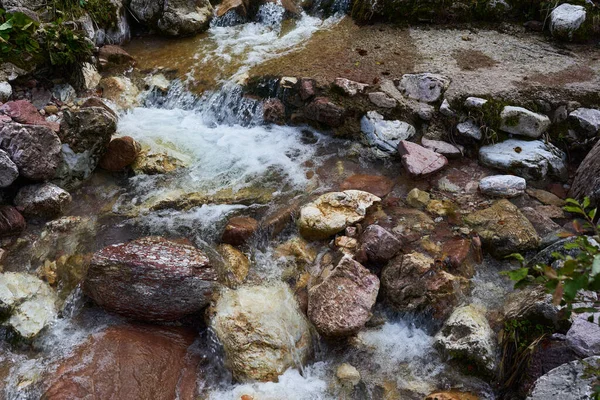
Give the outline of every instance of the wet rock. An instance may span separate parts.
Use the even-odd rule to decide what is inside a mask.
[[[478,233],[482,240],[483,245],[494,255],[500,257],[513,253],[536,249],[540,243],[540,239],[537,233],[531,224],[518,208],[507,200],[503,199],[497,201],[489,208],[475,212],[465,217],[465,222]]]
[[[336,78],[333,85],[339,89],[347,95],[351,97],[355,96],[356,94],[363,93],[370,85],[357,82],[344,78]]]
[[[444,156],[414,143],[403,140],[400,143],[397,150],[402,157],[402,164],[412,176],[421,176],[433,173],[441,169],[448,164],[448,160]]]
[[[43,116],[39,112],[37,108],[30,102],[26,100],[17,100],[8,102],[0,106],[0,113],[10,117],[14,121],[26,125],[37,125],[44,126],[58,133],[59,127],[57,123],[47,122]]]
[[[6,152],[0,149],[0,188],[6,187],[11,185],[15,181],[19,175],[19,172],[17,167]]]
[[[316,97],[310,104],[305,107],[304,116],[308,119],[322,124],[328,127],[335,128],[339,127],[344,124],[345,114],[345,110],[332,102],[327,98],[323,97]]]
[[[361,131],[363,135],[363,141],[367,145],[372,147],[388,156],[396,154],[399,143],[412,137],[416,134],[415,128],[411,125],[405,122],[396,120],[394,121],[386,121],[383,116],[374,111],[369,111],[361,120]]]
[[[393,108],[397,106],[397,101],[389,96],[383,92],[372,92],[368,94],[368,96],[370,101],[376,106],[382,108]]]
[[[217,250],[222,257],[224,261],[223,265],[219,267],[218,273],[222,282],[229,287],[234,289],[242,284],[245,280],[249,272],[250,262],[244,253],[243,253],[234,247],[228,244],[222,244],[217,247]]]
[[[441,253],[441,258],[450,272],[469,278],[473,277],[475,273],[475,265],[481,263],[483,258],[479,238],[468,239],[466,238],[452,238],[445,241],[442,246]]]
[[[480,127],[471,120],[467,120],[467,121],[460,123],[456,126],[457,131],[462,137],[474,140],[479,142],[482,138],[482,133]]]
[[[380,285],[379,279],[360,264],[345,255],[332,271],[325,270],[321,275],[322,281],[309,289],[308,306],[308,317],[320,334],[326,337],[343,337],[355,334],[364,326],[371,316],[371,310],[375,303]]]
[[[83,103],[80,108],[97,107],[103,108],[106,111],[110,114],[117,120],[118,116],[116,112],[108,105],[106,101],[98,97],[88,97]]]
[[[422,138],[421,145],[425,148],[431,150],[435,152],[443,155],[448,158],[458,158],[462,156],[463,152],[462,146],[456,146],[446,142],[437,140],[433,140]]]
[[[500,197],[512,198],[523,194],[526,188],[526,179],[512,175],[494,175],[496,176],[491,176],[481,179],[479,183],[479,189],[483,194],[491,196]]]
[[[12,206],[2,205],[0,208],[0,237],[4,237],[9,236],[16,235],[20,233],[26,228],[26,224],[25,220],[18,210]]]
[[[100,48],[98,52],[98,60],[100,65],[103,70],[122,71],[129,69],[135,65],[135,59],[128,53],[119,46],[115,45],[105,45]]]
[[[550,14],[550,30],[553,36],[556,37],[566,39],[571,39],[574,33],[579,29],[586,19],[586,8],[580,5],[574,5],[565,3],[554,8]]]
[[[103,77],[99,73],[95,65],[90,63],[83,63],[80,70],[81,71],[83,90],[93,90],[97,87]]]
[[[531,207],[522,207],[520,210],[530,222],[540,237],[542,248],[556,242],[560,239],[559,233],[566,231],[561,226],[556,223],[549,217],[545,214]]]
[[[29,185],[21,188],[14,199],[14,203],[18,210],[27,216],[33,216],[45,218],[53,218],[63,213],[66,207],[70,204],[72,199],[70,193],[51,183],[44,183],[42,184]]]
[[[60,162],[61,143],[58,137],[53,131],[46,127],[42,126],[30,126],[13,123],[9,124],[0,125],[0,148],[6,152],[19,170],[19,174],[27,179],[36,180],[45,180],[52,179],[55,175]]]
[[[111,140],[103,156],[101,157],[98,165],[102,168],[109,171],[121,171],[130,165],[135,161],[141,150],[141,145],[131,137],[127,136],[122,137]]]
[[[360,238],[360,247],[359,251],[364,255],[367,261],[375,263],[385,263],[394,257],[401,249],[401,242],[395,236],[385,229],[378,225],[369,225],[362,234]]]
[[[198,364],[201,360],[200,355],[194,352],[192,345],[196,336],[194,332],[182,328],[141,325],[121,325],[107,328],[100,332],[92,334],[69,358],[60,362],[45,379],[45,392],[42,397],[48,400],[77,399],[97,398],[170,400],[175,398],[183,400],[194,400],[197,395]]]
[[[600,203],[600,142],[598,142],[587,155],[578,168],[569,191],[569,197],[571,197],[583,200],[584,197],[588,197],[596,204]]]
[[[94,254],[83,285],[84,292],[99,305],[109,310],[135,319],[153,321],[173,321],[198,311],[207,305],[216,286],[217,275],[206,256],[199,250],[191,246],[171,241],[158,237],[147,237],[130,242],[109,246]]]
[[[134,173],[137,175],[143,174],[150,175],[164,174],[175,171],[176,169],[185,167],[185,164],[180,160],[165,153],[151,153],[147,151],[142,151],[135,160],[131,166]]]
[[[379,197],[363,191],[353,190],[348,190],[341,192],[333,192],[325,194],[321,196],[313,202],[308,204],[301,208],[298,223],[300,234],[305,238],[309,240],[322,240],[334,235],[339,232],[343,231],[346,227],[361,221],[365,218],[367,210],[372,205],[381,201]]]
[[[569,114],[569,118],[575,122],[578,126],[585,137],[593,137],[597,135],[600,131],[600,110],[596,109],[583,108],[579,108]]]
[[[560,207],[564,206],[566,202],[554,194],[540,189],[530,188],[526,190],[527,194],[532,197],[544,204],[549,205]]]
[[[9,82],[3,81],[1,82],[0,83],[0,103],[5,102],[7,102],[11,97],[13,92],[12,87]]]
[[[421,74],[407,74],[403,76],[397,88],[406,96],[412,99],[428,103],[432,103],[438,101],[450,84],[450,80],[444,76],[428,73]]]
[[[465,392],[456,391],[452,390],[452,391],[437,392],[429,395],[424,400],[479,400],[479,397],[473,394]]]
[[[347,363],[343,363],[337,368],[336,373],[337,378],[343,386],[353,387],[359,384],[360,380],[361,380],[361,376],[358,370],[353,366]]]
[[[311,79],[306,78],[302,78],[300,81],[299,95],[300,95],[301,100],[306,101],[315,96],[315,84],[313,80]]]
[[[263,118],[265,122],[269,123],[273,123],[281,125],[285,123],[285,107],[282,101],[276,98],[270,98],[264,102],[263,109]]]
[[[421,253],[414,252],[409,254],[396,256],[384,269],[381,276],[381,282],[387,301],[399,312],[409,312],[429,308],[433,309],[435,318],[444,319],[451,313],[457,301],[457,291],[467,290],[468,280],[462,277],[455,276],[436,267],[433,259]]]
[[[312,341],[311,332],[308,322],[300,312],[294,296],[288,287],[281,282],[268,286],[242,287],[235,291],[231,290],[224,290],[215,307],[211,325],[224,348],[226,356],[226,364],[232,372],[235,379],[242,382],[255,380],[262,381],[276,381],[281,374],[288,369],[305,363],[312,352]]]
[[[138,89],[129,78],[121,77],[108,77],[102,79],[98,85],[102,92],[102,97],[113,101],[116,105],[122,109],[128,109],[139,105],[139,101],[138,99],[139,93]]]
[[[552,305],[552,296],[546,293],[543,288],[534,287],[512,292],[508,294],[502,307],[502,311],[505,321],[514,320],[528,320],[545,325],[558,326],[559,318],[559,307]]]
[[[47,284],[36,277],[25,273],[5,272],[0,275],[0,312],[9,319],[4,323],[11,328],[20,338],[27,339],[32,339],[40,333],[57,315],[57,305],[58,299],[53,291]]]
[[[576,400],[592,398],[593,389],[596,377],[585,373],[591,365],[593,369],[600,367],[600,357],[596,356],[580,360],[570,362],[562,365],[552,370],[537,380],[535,386],[527,400],[543,400],[553,398],[565,400]]]
[[[406,199],[406,203],[412,207],[420,209],[424,209],[429,203],[431,199],[429,193],[428,193],[417,188],[413,188],[407,195]]]
[[[57,84],[52,89],[52,96],[61,102],[66,103],[70,103],[74,101],[77,96],[75,89],[69,84]]]
[[[116,132],[117,120],[112,113],[101,107],[84,107],[77,111],[65,110],[61,124],[60,138],[63,144],[62,153],[62,162],[56,176],[65,183],[87,179],[95,169],[110,143],[112,135]]]
[[[154,29],[156,29],[162,34],[170,36],[181,36],[190,35],[202,32],[208,29],[209,24],[213,16],[213,7],[208,1],[200,0],[180,0],[165,2],[161,0],[146,1],[140,0],[132,0],[129,7],[136,20]]]
[[[510,139],[503,142],[492,145],[482,147],[479,152],[479,157],[481,164],[517,175],[529,180],[541,180],[547,177],[555,177],[561,180],[566,180],[568,174],[567,169],[565,164],[566,156],[563,152],[551,144],[540,141],[527,141]]]
[[[262,229],[270,235],[270,237],[274,237],[280,234],[291,222],[296,220],[300,209],[300,201],[297,199],[293,199],[290,203],[281,205],[281,206],[273,209],[265,215],[260,225]]]
[[[222,242],[236,246],[244,245],[255,233],[259,227],[258,221],[250,217],[233,217],[228,222],[222,235]]]
[[[494,338],[494,334],[487,320],[483,311],[472,305],[457,308],[445,323],[441,330],[436,334],[434,346],[441,350],[445,355],[457,359],[463,359],[474,362],[484,368],[489,372],[493,372],[496,368],[496,343]]]
[[[342,191],[349,190],[359,190],[371,193],[378,197],[384,197],[391,192],[395,184],[392,180],[383,176],[358,174],[357,175],[353,175],[348,178],[341,184],[340,188]]]
[[[574,320],[569,330],[566,335],[567,343],[570,347],[574,349],[576,353],[582,357],[600,356],[600,327],[596,321],[592,322],[588,321],[586,316],[582,315],[577,315]]]
[[[500,114],[501,122],[500,129],[506,132],[518,135],[534,138],[539,138],[549,127],[551,123],[549,118],[545,115],[536,113],[521,107],[506,106]]]

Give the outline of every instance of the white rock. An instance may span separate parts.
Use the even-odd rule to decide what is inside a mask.
[[[440,331],[435,336],[435,346],[440,349],[443,353],[457,357],[469,359],[475,362],[490,372],[494,371],[496,367],[496,354],[495,356],[496,344],[494,338],[494,334],[485,316],[484,312],[474,306],[470,305],[457,308],[448,319]]]
[[[363,93],[369,86],[368,84],[364,84],[357,82],[344,78],[335,78],[334,85],[340,89],[349,96],[354,96],[359,93]]]
[[[465,101],[465,107],[470,108],[481,108],[489,101],[487,100],[482,98],[474,97],[468,97]]]
[[[500,117],[502,121],[501,124],[500,129],[508,133],[525,136],[533,138],[539,138],[549,127],[551,123],[550,119],[546,115],[535,113],[522,107],[506,106],[501,113]]]
[[[579,108],[569,114],[569,118],[577,122],[580,128],[584,131],[586,136],[591,137],[596,136],[600,131],[600,110],[596,109],[583,108]]]
[[[400,141],[409,139],[416,134],[416,129],[411,125],[405,122],[396,120],[394,121],[386,121],[383,116],[375,111],[369,111],[361,120],[361,131],[363,135],[363,140],[367,145],[375,148],[383,152],[391,155],[397,153],[397,148]]]
[[[427,73],[423,73],[421,74],[409,74],[403,75],[398,88],[404,95],[412,99],[428,103],[437,102],[450,84],[450,80],[442,75]]]
[[[5,102],[9,100],[12,95],[12,87],[8,82],[4,81],[0,83],[0,102]]]
[[[75,100],[77,95],[75,89],[69,84],[60,84],[54,86],[52,90],[52,95],[57,99],[64,103],[69,103]]]
[[[281,87],[287,88],[291,88],[298,83],[298,79],[295,77],[282,77],[279,83]]]
[[[480,127],[471,120],[467,120],[457,125],[457,130],[460,135],[466,138],[469,138],[478,141],[480,141],[482,137],[482,133]]]
[[[0,149],[0,187],[6,187],[11,185],[17,178],[19,174],[17,167],[6,152]]]
[[[353,366],[347,363],[343,363],[337,368],[336,372],[336,376],[343,385],[347,385],[352,387],[357,385],[361,381],[361,376],[358,370]]]
[[[389,96],[383,92],[372,92],[368,94],[368,96],[370,101],[377,106],[383,108],[393,108],[397,106],[397,101]]]
[[[549,176],[555,177],[561,180],[566,180],[568,176],[566,165],[566,155],[560,150],[551,144],[540,141],[529,141],[510,139],[503,142],[492,145],[482,147],[479,152],[479,158],[481,163],[488,166],[520,176],[528,180],[541,180]]]
[[[83,77],[83,83],[84,89],[88,90],[92,90],[96,88],[101,81],[102,77],[99,73],[94,65],[90,63],[84,63],[81,69]]]
[[[148,76],[145,81],[148,86],[151,90],[155,88],[164,93],[166,93],[167,92],[170,85],[170,81],[162,74],[155,74],[157,75]]]
[[[480,180],[479,185],[479,189],[483,194],[491,196],[511,198],[522,194],[526,188],[526,179],[512,175],[496,175],[487,177]]]
[[[555,8],[550,15],[550,29],[553,36],[570,39],[575,31],[577,31],[586,20],[586,11],[583,6],[564,3]]]
[[[449,103],[447,99],[444,99],[440,107],[440,113],[445,116],[450,117],[455,117],[456,115],[455,111],[452,110]]]

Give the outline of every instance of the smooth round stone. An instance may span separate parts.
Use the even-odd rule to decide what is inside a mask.
[[[479,188],[482,193],[489,196],[512,198],[523,194],[526,187],[526,179],[512,175],[496,175],[483,178],[479,183]]]

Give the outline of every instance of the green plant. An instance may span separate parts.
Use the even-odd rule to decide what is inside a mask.
[[[39,43],[35,39],[35,34],[38,27],[38,23],[34,21],[26,15],[22,13],[8,13],[4,10],[0,8],[0,57],[11,60],[38,53],[40,49]]]
[[[565,316],[569,317],[572,312],[579,313],[597,312],[600,308],[600,304],[586,302],[580,298],[581,291],[600,291],[600,249],[585,235],[579,235],[572,241],[565,243],[564,249],[568,251],[575,250],[577,254],[573,256],[564,254],[560,252],[555,252],[551,255],[562,264],[557,270],[548,265],[537,265],[530,267],[524,267],[506,272],[507,276],[515,282],[515,287],[520,288],[534,284],[543,285],[548,293],[552,293],[554,304],[564,306]],[[600,242],[600,225],[595,222],[597,208],[590,208],[590,199],[586,197],[582,203],[574,199],[567,199],[564,210],[579,216],[582,220],[573,222],[579,232],[591,231],[594,242]],[[517,259],[523,264],[524,258],[519,254],[513,254],[509,256]],[[580,306],[584,302],[586,306]],[[589,321],[593,321],[592,315]]]
[[[91,43],[85,36],[85,35],[73,30],[60,20],[51,24],[47,24],[40,28],[40,34],[43,38],[44,49],[47,53],[51,66],[66,66],[70,67],[88,60],[92,53],[93,47]]]
[[[115,17],[117,14],[117,5],[111,1],[103,0],[52,0],[48,2],[47,8],[55,15],[59,18],[70,20],[75,20],[83,15],[87,12],[96,25],[105,28],[110,28],[115,27],[118,22]]]

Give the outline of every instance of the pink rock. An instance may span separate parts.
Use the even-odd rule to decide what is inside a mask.
[[[414,176],[420,176],[430,174],[439,170],[446,166],[448,162],[447,157],[414,143],[406,141],[401,141],[398,147],[398,151],[402,158],[402,163],[409,173]]]
[[[9,117],[14,121],[22,124],[31,125],[39,125],[46,126],[56,132],[59,130],[59,124],[54,122],[47,122],[32,103],[26,100],[18,100],[5,103],[0,108],[0,112]]]

